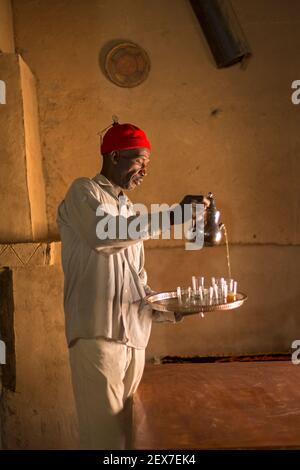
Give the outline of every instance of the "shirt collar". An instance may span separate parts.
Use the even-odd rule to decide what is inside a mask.
[[[117,186],[111,183],[103,174],[99,173],[93,178],[100,186],[105,186],[105,189],[111,193],[117,198],[120,196],[118,195],[125,195],[121,189]]]

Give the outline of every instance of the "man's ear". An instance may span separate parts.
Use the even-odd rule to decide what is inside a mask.
[[[119,157],[118,151],[112,151],[110,154],[111,163],[114,165],[117,165]]]

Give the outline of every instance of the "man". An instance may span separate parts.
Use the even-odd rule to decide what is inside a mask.
[[[147,173],[151,147],[145,133],[135,125],[114,123],[104,136],[101,147],[103,162],[102,171],[93,178],[80,178],[74,181],[59,207],[57,220],[62,240],[62,261],[65,278],[64,301],[66,333],[69,349],[73,387],[79,422],[81,447],[85,449],[124,449],[126,436],[125,405],[137,389],[144,369],[145,351],[150,335],[153,313],[143,299],[151,290],[147,285],[147,276],[144,267],[143,237],[135,239],[127,232],[125,237],[118,232],[112,239],[99,232],[99,221],[110,219],[118,228],[121,219],[120,210],[120,196],[125,200],[126,218],[131,221],[137,218],[130,200],[124,195],[123,190],[132,190],[141,184]],[[187,196],[180,204],[189,203],[192,197]],[[200,203],[203,198],[199,196]]]

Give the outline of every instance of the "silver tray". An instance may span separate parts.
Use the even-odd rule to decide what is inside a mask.
[[[152,294],[147,295],[145,299],[155,310],[163,312],[175,312],[179,313],[184,316],[193,314],[202,313],[220,310],[228,310],[235,309],[243,305],[247,299],[247,295],[240,292],[236,294],[236,300],[231,302],[225,303],[217,303],[209,305],[201,305],[200,301],[195,300],[190,302],[189,304],[184,304],[178,301],[177,292],[173,291],[168,292],[160,292]]]

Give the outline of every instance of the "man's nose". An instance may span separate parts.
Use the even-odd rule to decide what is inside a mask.
[[[143,167],[139,172],[143,177],[147,175],[147,171],[145,167]]]

